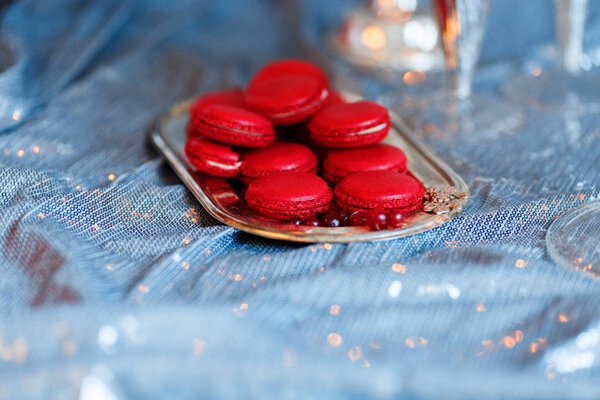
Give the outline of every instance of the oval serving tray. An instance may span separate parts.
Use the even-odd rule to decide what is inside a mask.
[[[406,154],[410,171],[428,188],[454,186],[459,191],[467,194],[460,202],[459,207],[447,213],[438,215],[421,212],[408,216],[399,229],[372,231],[365,227],[341,227],[337,228],[298,226],[260,216],[248,208],[236,189],[236,184],[225,179],[213,177],[196,171],[188,162],[183,151],[186,138],[186,128],[188,120],[188,112],[193,100],[189,100],[174,105],[166,114],[159,118],[150,133],[151,140],[180,178],[209,214],[221,222],[246,232],[273,239],[310,243],[323,242],[352,242],[386,240],[412,235],[432,229],[449,221],[464,209],[468,200],[468,187],[460,176],[436,156],[416,138],[400,117],[390,112],[392,127],[385,141],[402,149]],[[345,98],[352,101],[361,100],[357,95],[344,94]]]

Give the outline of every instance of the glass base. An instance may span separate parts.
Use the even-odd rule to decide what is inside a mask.
[[[523,75],[510,81],[504,86],[503,91],[506,97],[515,102],[539,108],[581,108],[581,113],[592,112],[598,112],[600,108],[600,81],[597,77],[597,73],[588,73],[583,71],[577,76],[568,75],[564,70],[537,70],[534,75]]]
[[[466,134],[472,133],[481,136],[493,136],[504,133],[511,133],[524,123],[525,116],[518,108],[498,97],[478,93],[474,93],[466,99],[459,99],[445,91],[439,92],[423,97],[405,96],[399,103],[394,105],[394,110],[410,121],[411,125],[418,127],[429,122],[433,122],[447,134],[461,133]]]
[[[546,243],[548,252],[552,259],[560,265],[568,269],[589,275],[600,280],[600,201],[595,201],[565,213],[553,222],[546,235]]]

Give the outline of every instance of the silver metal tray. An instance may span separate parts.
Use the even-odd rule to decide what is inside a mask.
[[[453,186],[467,194],[461,201],[460,207],[445,214],[437,215],[421,212],[408,216],[399,229],[372,231],[365,227],[344,227],[334,228],[299,226],[263,217],[249,209],[242,198],[228,180],[199,173],[188,162],[183,151],[186,138],[186,127],[188,120],[188,111],[192,103],[191,100],[176,104],[166,114],[159,118],[150,133],[151,140],[184,183],[206,210],[210,214],[219,221],[243,231],[273,239],[310,243],[321,242],[352,242],[386,240],[403,237],[423,232],[434,228],[449,221],[464,209],[468,201],[468,187],[460,176],[421,143],[398,116],[391,114],[392,127],[385,142],[403,149],[407,157],[410,171],[429,188]],[[351,101],[360,100],[358,96],[345,93],[344,97]]]

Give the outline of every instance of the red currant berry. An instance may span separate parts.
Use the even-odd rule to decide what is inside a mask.
[[[364,226],[368,224],[367,215],[368,214],[363,211],[355,211],[350,214],[348,218],[348,224],[352,226]]]
[[[350,215],[347,211],[340,209],[339,209],[337,213],[337,216],[340,221],[341,225],[344,226],[348,225],[349,221],[349,217]]]
[[[307,226],[317,227],[320,226],[320,221],[315,217],[310,217],[303,220],[302,221],[302,225]]]
[[[381,230],[386,228],[387,224],[387,220],[386,213],[383,211],[371,211],[368,215],[368,225],[374,230]]]
[[[388,228],[392,228],[393,229],[401,227],[404,217],[401,212],[396,210],[392,210],[387,213],[386,219]]]
[[[330,227],[337,227],[341,226],[341,222],[338,216],[332,213],[327,213],[321,217],[321,222],[323,226]]]
[[[292,226],[293,225],[298,226],[303,224],[303,220],[300,218],[296,218],[291,221]]]

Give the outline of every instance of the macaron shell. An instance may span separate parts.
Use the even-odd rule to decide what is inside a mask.
[[[245,108],[244,93],[240,87],[227,90],[217,91],[210,92],[200,96],[195,100],[190,109],[191,114],[201,111],[201,109],[207,106],[217,104]]]
[[[380,210],[393,209],[408,213],[418,210],[421,206],[425,190],[421,182],[406,174],[390,171],[379,171],[375,172],[362,172],[347,176],[335,187],[335,200],[338,205],[346,210],[351,211],[370,209]]]
[[[324,71],[316,65],[303,60],[293,59],[283,59],[285,60],[280,60],[270,63],[259,70],[254,76],[250,83],[251,84],[256,81],[275,76],[291,74],[296,74],[307,75],[317,79],[320,82],[327,88],[329,85],[328,79]]]
[[[315,154],[307,147],[300,144],[287,142],[277,142],[263,148],[245,153],[242,157],[244,164],[240,172],[241,178],[252,179],[278,172],[304,172],[315,173],[317,169],[318,160]]]
[[[296,217],[307,217],[327,210],[332,198],[332,191],[324,180],[315,175],[299,172],[290,172],[269,175],[258,178],[251,183],[246,191],[245,198],[249,207],[260,214],[275,219],[286,220]]]
[[[365,100],[361,101],[348,103],[337,103],[331,104],[321,110],[311,121],[309,127],[318,131],[331,132],[335,134],[339,132],[352,131],[359,130],[380,124],[389,121],[389,115],[386,108],[372,101]]]
[[[195,170],[217,177],[228,178],[232,178],[236,177],[239,172],[240,166],[231,169],[227,169],[210,163],[210,160],[192,157],[188,157],[189,162],[197,169]]]
[[[192,136],[200,134],[193,123],[192,123],[199,112],[204,108],[210,105],[218,104],[238,107],[242,108],[246,107],[244,99],[244,93],[242,89],[237,88],[227,90],[210,92],[200,96],[195,100],[190,109],[190,117],[187,128],[188,135]]]
[[[315,114],[309,123],[309,129],[314,140],[324,145],[341,148],[362,146],[379,142],[384,139],[390,129],[390,119],[387,109],[374,102],[365,101],[350,103],[336,103],[328,105]],[[364,133],[369,130],[373,131]]]
[[[321,136],[311,135],[311,138],[320,145],[332,149],[343,149],[356,148],[376,144],[382,142],[386,137],[391,126],[387,124],[378,131],[363,135],[331,136]]]
[[[274,140],[275,136],[271,122],[264,117],[256,113],[237,107],[222,105],[212,105],[205,108],[197,115],[195,123],[200,134],[221,143],[230,144],[245,147],[260,147],[265,146]]]
[[[245,100],[249,107],[270,119],[275,125],[290,125],[303,121],[315,113],[323,104],[328,95],[328,89],[318,80],[311,76],[298,74],[284,74],[271,77],[267,77],[263,79],[253,80],[245,92]]]
[[[352,149],[344,150],[335,150],[328,153],[323,162],[323,175],[329,183],[336,184],[346,176],[354,173],[372,171],[383,171],[387,170],[399,172],[405,172],[407,169],[407,159],[404,153],[400,148],[386,144],[374,144],[374,145]]]
[[[237,175],[243,163],[239,161],[239,155],[233,151],[227,146],[221,145],[202,138],[190,138],[186,143],[184,150],[186,156],[189,162],[199,171],[218,177],[231,178]]]
[[[240,155],[228,146],[217,143],[202,137],[198,137],[196,138],[191,138],[186,141],[185,150],[186,155],[191,155],[195,157],[204,157],[219,162],[236,162],[240,160]]]

